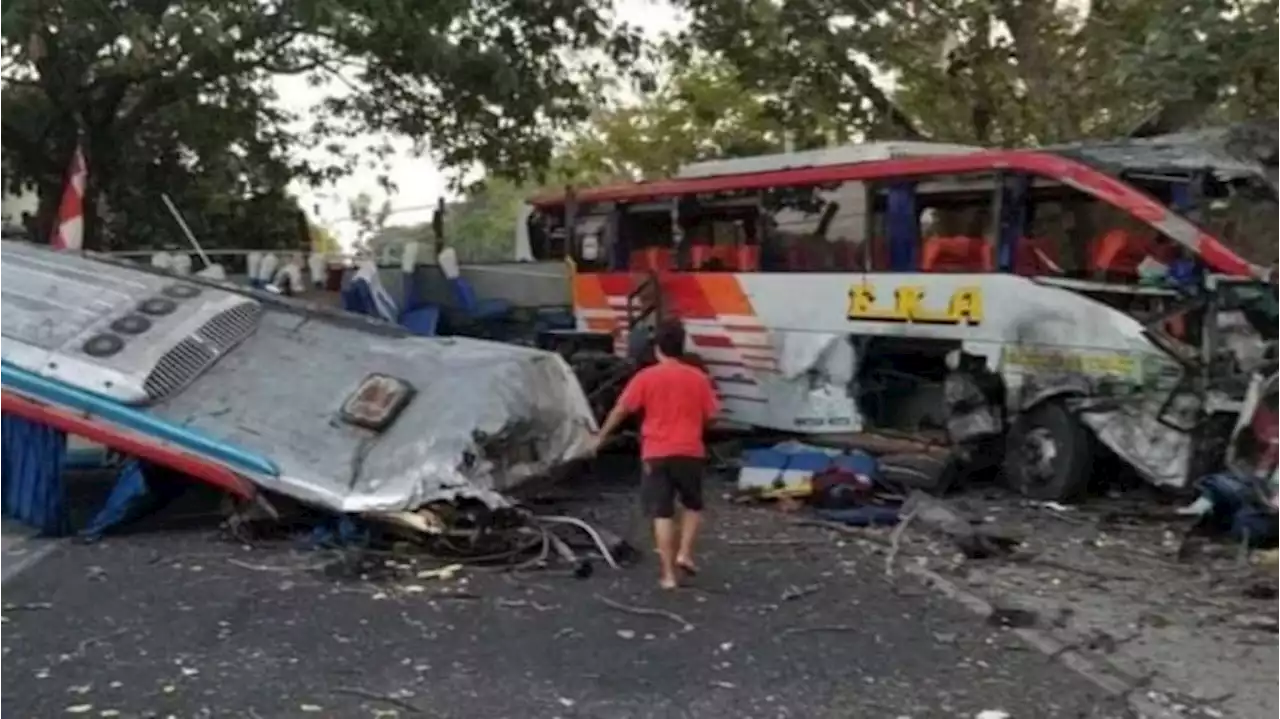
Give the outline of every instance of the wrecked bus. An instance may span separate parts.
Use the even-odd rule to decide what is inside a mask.
[[[1002,466],[1005,479],[1030,496],[1058,499],[1077,497],[1089,483],[1100,444],[1154,485],[1178,488],[1220,465],[1250,386],[1275,374],[1276,290],[1266,271],[1239,256],[1210,227],[1239,228],[1240,206],[1265,219],[1263,245],[1277,238],[1274,173],[1259,172],[1257,162],[1170,153],[1161,145],[1079,147],[1048,151],[987,151],[950,145],[932,150],[913,142],[910,147],[879,145],[712,162],[685,168],[675,179],[580,189],[530,198],[527,224],[517,231],[537,259],[568,257],[577,338],[598,337],[620,357],[637,358],[646,331],[658,317],[679,317],[688,329],[691,351],[705,364],[721,396],[725,423],[836,439],[885,430],[950,441],[968,461]]]
[[[411,511],[433,502],[476,501],[492,507],[508,506],[504,493],[579,453],[594,420],[569,365],[555,353],[471,339],[420,337],[386,323],[199,277],[179,276],[118,261],[5,240],[0,258],[2,304],[3,406],[8,446],[12,418],[87,440],[214,485],[258,508],[268,491],[335,513],[373,514]],[[31,486],[14,492],[43,496],[47,489]],[[6,488],[10,487],[9,451],[6,447]]]

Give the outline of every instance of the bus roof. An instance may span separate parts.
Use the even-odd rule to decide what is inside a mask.
[[[776,187],[803,187],[850,181],[871,181],[939,174],[951,174],[993,171],[1001,169],[1018,170],[1059,179],[1064,174],[1106,175],[1081,163],[1050,154],[1031,151],[997,151],[980,150],[959,154],[913,156],[818,166],[792,167],[765,170],[614,184],[573,190],[573,199],[582,204],[617,202],[629,203],[653,201],[688,195],[760,190]],[[564,204],[567,198],[565,191],[557,191],[534,196],[527,201],[535,207],[551,207]]]
[[[907,157],[941,156],[981,152],[983,147],[929,142],[898,141],[855,144],[795,152],[769,154],[749,157],[709,160],[685,165],[676,174],[676,178],[699,178],[757,172],[820,167],[876,161]]]

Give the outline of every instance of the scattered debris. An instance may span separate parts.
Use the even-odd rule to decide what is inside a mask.
[[[340,686],[330,689],[331,693],[353,696],[390,705],[414,714],[425,714],[423,709],[401,697],[389,694],[383,694],[356,687]],[[316,711],[321,710],[317,707]]]
[[[673,612],[663,609],[632,606],[621,603],[596,593],[595,598],[602,603],[616,610],[640,616],[648,616],[664,618],[681,625],[683,633],[692,631],[695,627],[682,616]]]
[[[903,506],[903,513],[913,516],[922,524],[948,537],[964,556],[970,559],[982,559],[998,556],[1007,556],[1024,541],[1021,537],[994,527],[974,524],[949,507],[947,503],[922,492],[913,492]]]
[[[3,611],[9,612],[16,611],[27,611],[48,610],[53,608],[54,604],[46,602],[34,602],[30,603],[17,604],[7,603],[3,605]]]
[[[986,620],[989,625],[998,627],[1013,628],[1024,628],[1034,626],[1038,621],[1038,616],[1036,612],[1029,609],[1017,607],[993,605],[991,611]]]
[[[778,636],[782,637],[786,637],[800,634],[830,632],[837,632],[856,631],[863,628],[856,625],[839,624],[833,625],[823,625],[799,627],[792,627],[785,630]]]
[[[790,586],[785,590],[781,596],[782,601],[793,601],[810,595],[816,593],[821,590],[821,585],[815,584],[811,584],[802,587]]]
[[[1258,630],[1274,633],[1280,633],[1280,624],[1276,616],[1260,615],[1237,615],[1235,619],[1234,623],[1243,629]]]
[[[951,645],[955,644],[958,638],[958,634],[951,632],[933,632],[932,636],[935,642],[945,645]]]
[[[420,579],[437,579],[447,581],[452,579],[457,573],[463,569],[463,565],[456,563],[430,570],[419,571],[415,576]]]

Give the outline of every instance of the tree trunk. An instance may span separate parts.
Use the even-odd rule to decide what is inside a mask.
[[[60,183],[46,181],[37,183],[38,203],[35,219],[38,236],[31,238],[34,243],[49,244],[57,231],[58,213],[61,197],[61,188]]]

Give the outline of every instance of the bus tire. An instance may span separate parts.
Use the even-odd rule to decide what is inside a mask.
[[[1089,486],[1094,458],[1093,438],[1062,402],[1051,400],[1035,406],[1020,414],[1015,420],[1008,435],[1008,442],[1004,463],[1004,475],[1010,487],[1028,497],[1041,500],[1070,501],[1079,498]]]

